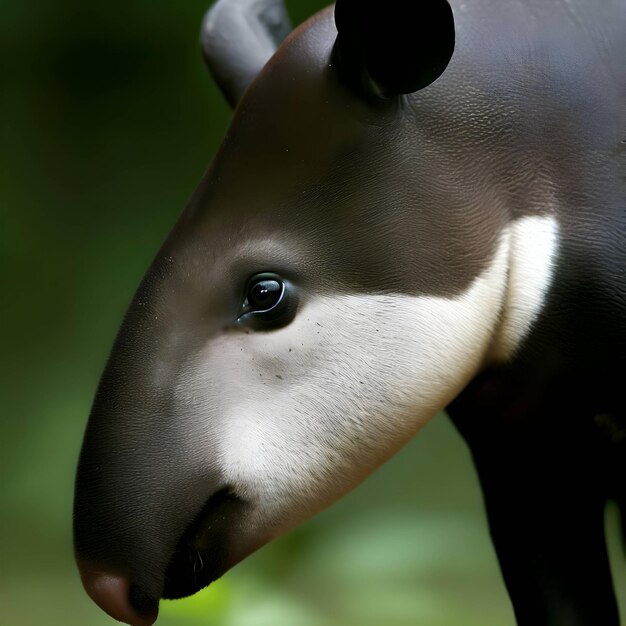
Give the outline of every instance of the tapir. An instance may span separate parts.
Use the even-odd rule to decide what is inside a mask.
[[[148,270],[126,314],[98,388],[80,454],[74,504],[74,549],[86,592],[112,617],[136,626],[153,624],[161,598],[181,598],[205,587],[252,552],[335,502],[394,454],[433,416],[445,409],[470,447],[483,491],[490,531],[519,626],[618,626],[619,620],[604,536],[604,508],[609,499],[626,509],[626,3],[622,0],[340,0],[292,31],[280,0],[218,0],[204,19],[201,41],[211,72],[234,109],[232,122],[202,181]]]

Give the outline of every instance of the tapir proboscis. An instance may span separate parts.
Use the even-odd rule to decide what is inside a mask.
[[[626,512],[626,4],[625,0],[339,0],[292,32],[280,0],[219,0],[208,12],[202,27],[202,49],[214,78],[235,110],[230,128],[201,183],[149,269],[127,313],[99,385],[80,455],[74,506],[75,551],[86,592],[111,616],[136,626],[153,624],[160,599],[184,597],[202,589],[252,552],[338,500],[396,452],[434,415],[445,408],[471,449],[484,494],[491,534],[519,626],[618,626],[619,619],[604,536],[604,507],[612,499]]]

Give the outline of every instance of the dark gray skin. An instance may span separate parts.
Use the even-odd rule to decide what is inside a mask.
[[[212,72],[236,110],[227,136],[192,199],[151,266],[130,307],[101,380],[85,436],[76,482],[74,545],[87,593],[110,615],[134,625],[152,624],[160,597],[182,597],[204,587],[257,548],[338,499],[396,451],[432,413],[445,407],[471,448],[482,483],[493,538],[519,626],[619,626],[604,541],[603,512],[607,498],[626,506],[626,410],[622,389],[626,355],[626,5],[619,0],[453,2],[454,43],[444,2],[433,2],[419,22],[408,3],[389,4],[390,19],[382,20],[373,3],[344,1],[338,8],[339,42],[331,8],[296,30],[263,67],[287,28],[279,2],[242,3],[247,21],[228,11],[239,3],[223,0],[205,22],[204,50]],[[320,389],[330,404],[297,403],[300,391],[314,389],[329,353],[321,357],[289,334],[296,324],[300,336],[333,331],[314,327],[316,304],[352,296],[359,302],[455,302],[491,268],[509,226],[532,216],[554,218],[560,232],[549,287],[528,332],[505,359],[476,355],[476,363],[446,383],[418,422],[392,421],[401,411],[399,373],[411,367],[399,355],[396,374],[389,367],[389,428],[379,437],[380,419],[349,418],[363,429],[351,432],[340,419],[350,408],[333,409],[332,395],[367,396],[347,361],[337,383]],[[341,462],[325,449],[322,462],[307,467],[319,488],[281,479],[300,470],[265,447],[256,455],[267,464],[255,466],[248,454],[226,460],[223,445],[233,419],[232,399],[245,400],[235,435],[254,451],[254,396],[262,417],[265,404],[284,392],[294,399],[296,426],[281,454],[301,444],[300,456],[315,456],[318,429]],[[290,299],[278,322],[264,314],[241,315],[249,278],[266,271],[283,278]],[[381,313],[389,342],[414,339],[388,310]],[[277,421],[272,437],[280,441],[283,422]],[[498,319],[506,312],[483,310]],[[229,356],[233,345],[243,361]],[[388,415],[377,405],[371,415]],[[218,38],[230,27],[235,36]]]

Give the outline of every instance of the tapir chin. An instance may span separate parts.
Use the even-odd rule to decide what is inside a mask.
[[[202,27],[202,49],[214,78],[235,110],[229,130],[200,184],[144,278],[130,306],[101,379],[85,434],[77,475],[74,509],[75,550],[84,586],[92,599],[114,618],[136,626],[153,624],[160,599],[186,597],[209,584],[252,552],[338,500],[396,452],[433,416],[445,408],[471,449],[483,491],[493,540],[519,626],[618,626],[619,621],[604,536],[604,507],[610,499],[626,510],[626,7],[624,0],[378,0],[339,0],[292,32],[280,0],[220,0],[209,10]]]

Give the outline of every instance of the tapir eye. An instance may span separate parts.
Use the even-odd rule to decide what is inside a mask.
[[[251,310],[258,311],[265,311],[272,308],[278,304],[283,296],[285,285],[279,278],[255,278],[248,286],[247,300]]]
[[[294,318],[297,307],[297,299],[295,290],[292,284],[288,281],[275,274],[269,273],[262,273],[253,276],[248,281],[241,313],[237,320],[238,324],[244,324],[260,330],[269,330],[287,325]]]

